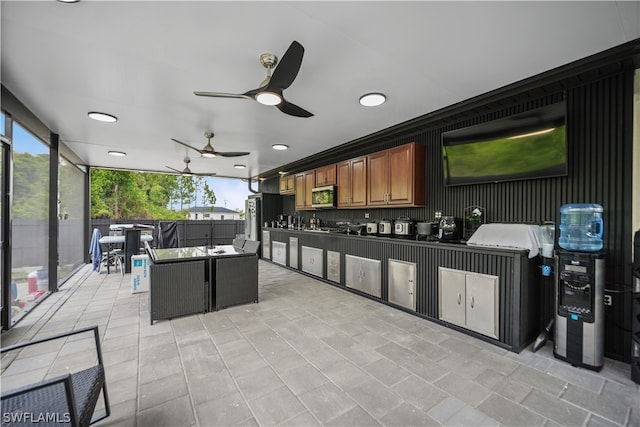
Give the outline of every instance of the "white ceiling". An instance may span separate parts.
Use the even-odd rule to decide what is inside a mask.
[[[90,166],[169,172],[168,166],[182,170],[185,154],[190,155],[192,171],[242,178],[253,177],[333,147],[585,57],[640,37],[640,2],[605,1],[601,2],[424,2],[374,1],[339,2],[105,1],[85,0],[72,4],[49,1],[1,1],[1,82]],[[294,83],[284,93],[288,100],[315,114],[312,118],[296,118],[251,100],[196,97],[194,91],[244,92],[257,87],[266,75],[258,57],[265,51],[281,56],[295,39],[306,48],[302,66]],[[175,138],[201,148],[205,145],[204,131],[214,131],[213,145],[217,151],[250,151],[249,157],[205,159],[170,140]],[[358,105],[359,95],[372,91],[383,91],[389,98],[381,107],[367,108]],[[113,125],[87,119],[87,112],[96,110],[113,114],[120,119]],[[283,153],[271,149],[272,143],[285,143],[291,148]],[[123,150],[129,155],[120,159],[106,154],[108,150]],[[233,169],[235,163],[247,164],[247,170]]]

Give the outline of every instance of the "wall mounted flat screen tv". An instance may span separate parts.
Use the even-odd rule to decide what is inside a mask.
[[[442,133],[442,146],[444,181],[447,186],[542,178],[567,175],[567,151],[565,117],[565,103],[562,102],[493,121]]]

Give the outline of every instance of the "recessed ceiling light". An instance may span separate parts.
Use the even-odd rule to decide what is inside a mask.
[[[246,167],[246,165],[240,164],[236,164],[235,166],[234,164],[234,168],[239,169],[245,169]]]
[[[98,121],[112,123],[117,121],[117,118],[114,116],[109,114],[98,112],[89,112],[88,115],[91,118]]]
[[[361,96],[359,100],[359,103],[364,106],[377,106],[383,104],[386,100],[386,96],[381,93],[368,93]]]
[[[264,91],[257,94],[256,96],[256,100],[263,105],[267,105],[271,106],[281,104],[282,100],[281,96],[273,92]]]
[[[288,148],[288,146],[284,144],[273,144],[272,147],[275,150],[287,150]]]
[[[127,155],[125,152],[110,150],[112,151],[108,151],[108,154],[114,156],[119,157],[123,157]]]
[[[81,1],[79,0],[57,0],[58,2],[67,3],[75,3]]]

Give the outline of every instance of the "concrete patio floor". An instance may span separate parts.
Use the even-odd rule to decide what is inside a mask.
[[[629,365],[605,358],[605,367],[598,373],[572,366],[553,357],[551,342],[535,354],[528,348],[518,355],[434,323],[367,299],[271,263],[259,261],[259,303],[233,307],[215,312],[149,323],[148,293],[131,294],[131,275],[97,274],[88,265],[11,330],[1,334],[2,346],[96,324],[100,330],[112,416],[96,425],[133,426],[325,425],[334,426],[412,426],[445,425],[492,426],[503,425],[640,426],[640,387],[629,379]],[[55,375],[93,361],[90,339],[83,338],[11,355],[2,359],[2,390]]]

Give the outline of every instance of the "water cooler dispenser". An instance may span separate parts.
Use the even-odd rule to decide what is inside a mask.
[[[556,302],[554,356],[575,365],[599,371],[603,365],[604,346],[604,256],[599,253],[583,253],[558,250],[556,254],[556,272],[555,289]]]
[[[555,252],[555,323],[554,356],[573,365],[600,371],[604,362],[604,295],[605,265],[604,254],[599,251],[603,248],[602,236],[603,232],[602,207],[595,204],[576,204],[561,206],[561,219],[559,245],[562,249]]]

